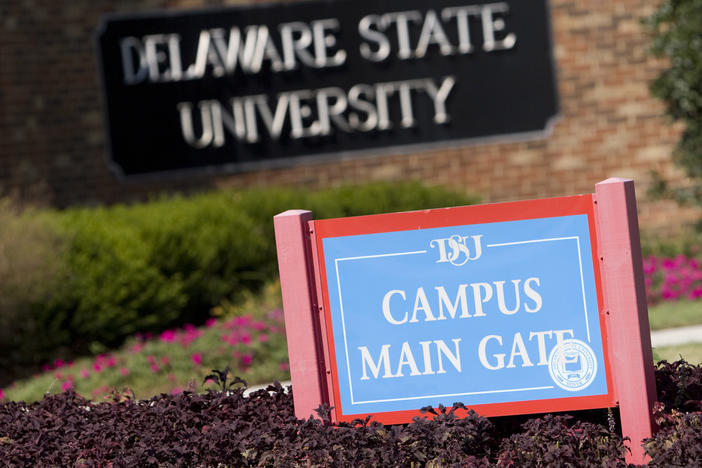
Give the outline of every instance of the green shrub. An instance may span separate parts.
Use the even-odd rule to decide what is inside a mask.
[[[23,336],[41,343],[47,357],[50,350],[61,347],[70,347],[72,354],[101,351],[118,345],[127,337],[137,332],[156,331],[186,323],[202,324],[211,313],[211,309],[224,301],[236,303],[277,275],[277,267],[272,217],[286,209],[310,208],[318,218],[360,215],[391,211],[403,211],[472,203],[471,198],[442,189],[427,188],[417,183],[380,183],[355,187],[344,187],[314,192],[286,189],[262,189],[214,192],[186,198],[181,196],[166,197],[142,204],[95,209],[82,208],[46,214],[57,226],[66,246],[58,255],[66,271],[59,286],[52,289],[46,298],[39,300],[34,315],[39,326],[35,333]]]
[[[671,238],[642,238],[642,252],[644,257],[655,256],[672,258],[682,254],[689,258],[702,258],[702,251],[699,249],[702,244],[702,234],[694,232],[688,232],[679,236]]]
[[[59,215],[67,245],[64,261],[70,273],[64,285],[56,290],[37,313],[44,327],[60,337],[76,351],[83,352],[93,346],[103,347],[117,345],[128,335],[138,331],[157,328],[162,321],[168,324],[177,319],[186,299],[182,289],[182,279],[176,276],[168,277],[152,261],[153,246],[144,238],[142,228],[135,223],[129,223],[119,217],[124,208],[120,207],[112,210],[78,210]]]
[[[0,386],[16,375],[21,375],[23,369],[41,356],[39,343],[34,340],[27,340],[27,336],[36,336],[40,329],[40,325],[33,317],[32,313],[35,305],[47,299],[51,293],[60,286],[63,272],[60,257],[64,245],[58,232],[46,214],[33,210],[19,212],[8,199],[0,199],[0,370]]]

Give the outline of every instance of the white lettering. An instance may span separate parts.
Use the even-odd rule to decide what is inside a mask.
[[[481,340],[479,344],[478,351],[479,359],[482,365],[487,369],[492,370],[496,370],[504,368],[505,353],[492,354],[492,355],[496,360],[496,364],[489,363],[487,358],[486,349],[488,341],[492,340],[496,340],[501,347],[503,343],[501,336],[497,335],[487,335]]]
[[[438,89],[432,80],[425,80],[426,91],[432,99],[434,106],[434,121],[438,124],[443,124],[448,122],[450,118],[446,111],[445,103],[448,96],[456,82],[455,77],[451,76],[446,76]]]
[[[480,7],[474,5],[472,6],[462,6],[446,8],[442,10],[442,17],[446,22],[455,16],[459,41],[458,48],[459,53],[464,54],[471,53],[473,49],[470,37],[470,33],[468,16],[480,15]]]
[[[402,371],[404,365],[408,365],[410,368],[410,376],[420,375],[419,371],[409,345],[408,342],[403,342],[399,361],[395,377],[403,377],[404,375]]]
[[[443,340],[434,340],[434,342],[437,346],[437,350],[439,370],[436,372],[439,374],[446,373],[443,367],[442,355],[447,357],[458,373],[462,372],[461,371],[461,367],[459,347],[460,338],[455,339],[451,339],[454,343],[455,353],[451,353],[450,349],[448,347]]]
[[[210,101],[201,101],[199,104],[201,119],[201,134],[198,139],[195,135],[192,113],[192,104],[185,102],[179,103],[177,106],[179,112],[181,125],[181,129],[184,140],[191,146],[198,149],[203,148],[211,144],[213,140],[213,129],[212,116],[210,110]]]
[[[477,317],[486,315],[483,311],[483,303],[487,302],[491,299],[493,294],[491,284],[482,282],[480,283],[474,283],[470,285],[473,290],[474,297],[475,311],[474,316]],[[484,296],[481,291],[484,291]]]
[[[384,344],[382,346],[380,355],[376,365],[373,361],[367,346],[360,346],[357,348],[361,351],[362,365],[362,375],[361,380],[369,380],[367,373],[367,366],[369,367],[372,374],[373,374],[373,378],[377,379],[382,364],[384,372],[382,378],[389,378],[394,377],[390,370],[389,353],[390,344]]]
[[[126,37],[120,41],[120,46],[124,79],[125,84],[132,85],[141,82],[146,78],[148,71],[148,66],[143,46],[140,40],[135,37]],[[136,54],[138,64],[135,66],[134,62],[135,54]]]
[[[506,315],[513,315],[519,311],[520,305],[519,284],[521,280],[517,279],[512,281],[514,286],[515,296],[515,304],[514,308],[510,309],[506,307],[505,299],[504,288],[505,281],[495,281],[494,283],[496,287],[497,294],[498,306],[500,312]]]
[[[315,64],[317,68],[336,66],[342,65],[346,59],[346,52],[342,50],[338,50],[332,57],[327,57],[327,49],[334,46],[336,42],[335,36],[326,32],[339,30],[339,22],[336,18],[327,19],[317,20],[312,22],[312,31],[314,40],[315,60]]]
[[[425,55],[429,45],[434,44],[439,45],[441,54],[445,56],[452,54],[454,49],[449,40],[436,14],[433,10],[429,10],[426,15],[415,52],[416,57],[421,58]]]
[[[537,365],[548,365],[545,343],[545,335],[548,335],[549,338],[551,338],[553,333],[550,329],[549,331],[535,332],[530,332],[529,337],[530,342],[534,336],[536,336],[538,345],[539,353],[539,360]]]
[[[515,368],[514,361],[515,357],[519,356],[522,360],[522,367],[529,367],[534,366],[530,359],[526,350],[522,337],[520,333],[516,333],[514,336],[512,348],[509,362],[505,368]]]
[[[531,277],[526,280],[524,284],[524,292],[528,298],[534,301],[534,305],[533,307],[526,303],[525,304],[525,310],[530,313],[535,313],[541,310],[542,304],[542,298],[540,294],[531,286],[531,283],[535,283],[538,286],[540,286],[540,282],[539,278],[535,277]]]
[[[495,33],[505,29],[505,21],[501,18],[495,18],[495,13],[507,13],[509,10],[509,5],[503,1],[499,3],[486,4],[481,7],[481,13],[483,36],[483,49],[487,52],[498,50],[504,50],[513,48],[516,42],[516,36],[513,32],[508,34],[501,40],[496,40]]]
[[[368,15],[361,19],[358,25],[359,33],[362,38],[377,44],[377,50],[374,51],[368,43],[362,41],[359,47],[360,53],[363,58],[375,62],[381,62],[389,57],[391,50],[390,43],[386,35],[379,31],[381,22],[381,17],[377,15]],[[377,29],[372,29],[374,27]]]
[[[423,311],[425,315],[425,321],[432,321],[436,320],[433,314],[425,293],[423,288],[421,287],[417,289],[412,317],[410,320],[410,323],[414,323],[418,322],[416,317],[419,310]]]
[[[465,318],[470,317],[467,305],[466,290],[467,284],[459,284],[455,300],[452,304],[443,286],[434,287],[438,293],[439,301],[439,315],[438,320],[445,320],[444,311],[444,306],[451,318],[454,319],[460,303],[461,311],[460,318]]]
[[[406,300],[405,292],[401,290],[392,290],[384,295],[382,306],[383,313],[385,317],[388,322],[394,325],[400,325],[407,322],[408,318],[408,312],[406,312],[401,320],[395,320],[390,310],[390,300],[393,295],[398,294],[402,297],[403,300]]]

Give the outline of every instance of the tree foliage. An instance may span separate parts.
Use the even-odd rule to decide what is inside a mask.
[[[652,51],[655,56],[669,59],[669,66],[650,84],[653,95],[663,100],[666,105],[666,112],[673,120],[682,122],[685,128],[676,148],[675,153],[676,161],[693,177],[702,179],[702,0],[664,0],[658,9],[644,21],[653,37]]]

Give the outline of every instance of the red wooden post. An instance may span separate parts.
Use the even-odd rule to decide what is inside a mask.
[[[312,259],[309,238],[308,223],[312,218],[312,212],[303,210],[290,210],[274,216],[274,224],[286,330],[291,378],[293,385],[293,397],[296,417],[303,419],[315,415],[314,410],[326,400],[326,379],[322,378],[323,361],[317,316],[316,293],[312,270]]]
[[[610,359],[616,398],[619,404],[623,436],[631,438],[629,445],[631,452],[627,457],[627,463],[642,464],[646,462],[646,456],[641,444],[642,439],[652,436],[654,425],[652,418],[652,406],[656,399],[656,391],[650,334],[643,274],[641,249],[634,186],[634,181],[627,179],[611,178],[596,184],[596,212],[605,307],[607,315]]]

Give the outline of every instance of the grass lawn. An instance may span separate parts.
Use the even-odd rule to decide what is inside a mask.
[[[649,317],[650,325],[652,330],[702,324],[702,301],[690,301],[683,300],[672,302],[664,302],[654,306],[649,306]]]
[[[702,343],[695,343],[689,344],[654,348],[654,356],[656,361],[665,359],[670,362],[676,361],[681,357],[691,364],[698,364],[702,363]]]

